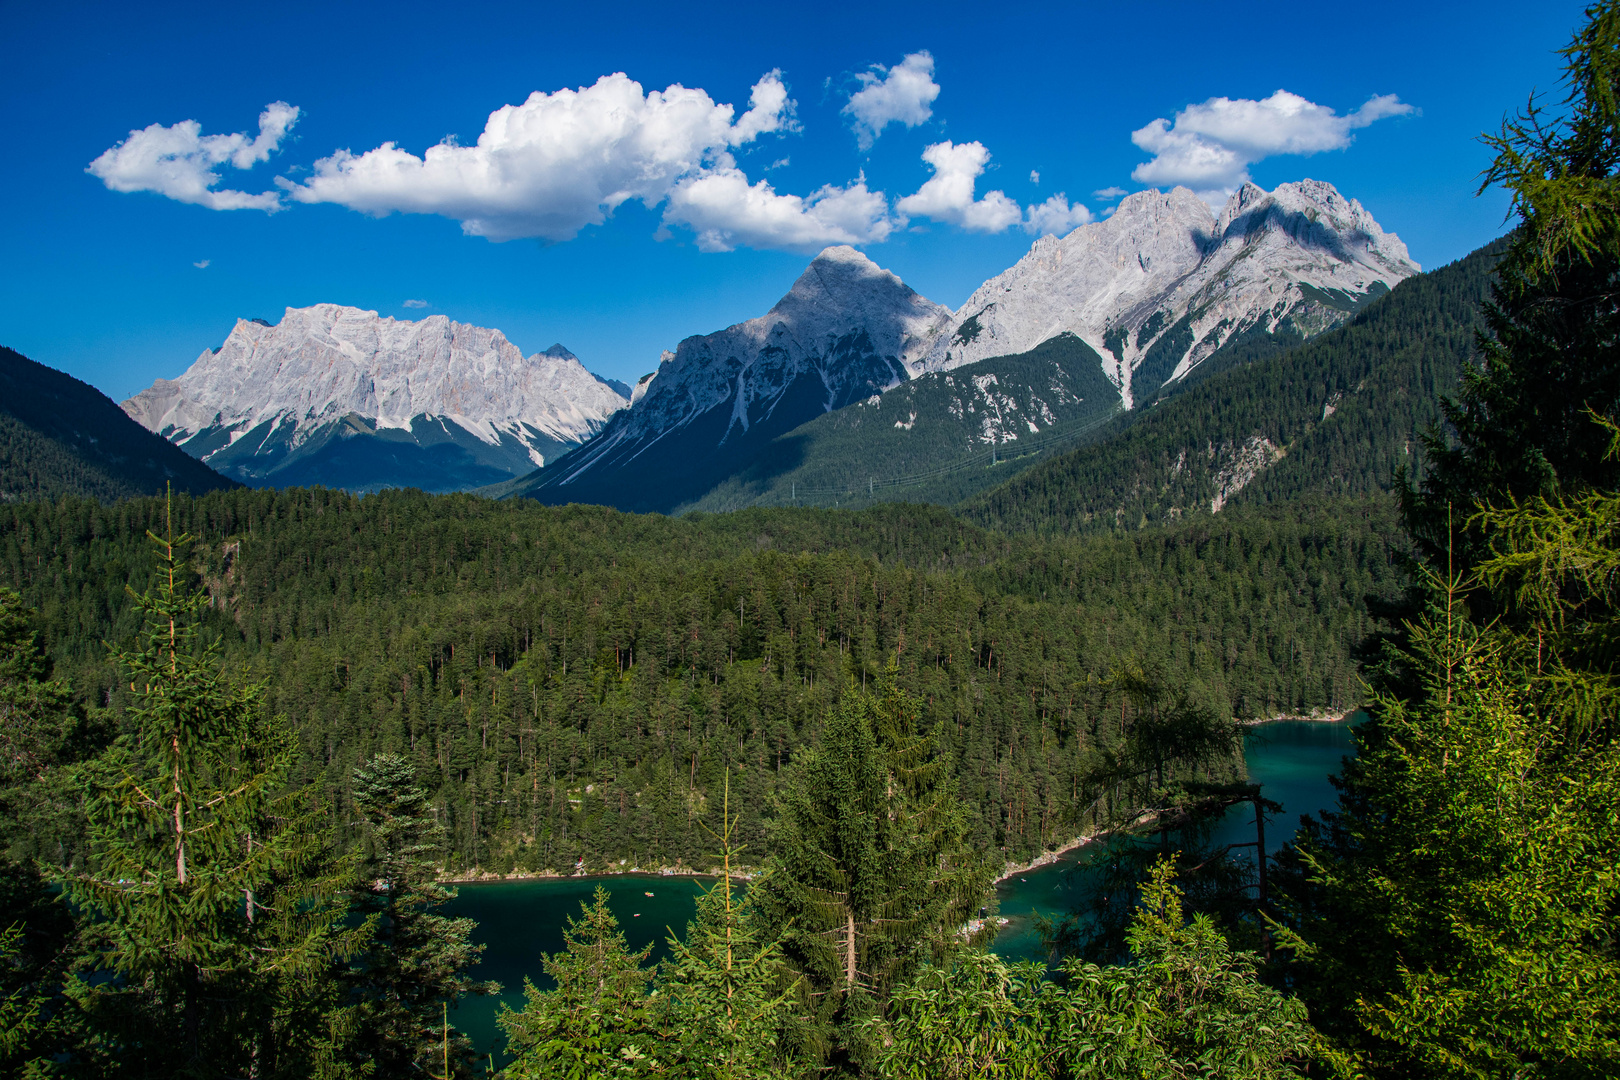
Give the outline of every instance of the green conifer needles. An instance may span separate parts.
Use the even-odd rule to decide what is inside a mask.
[[[1195,1076],[1221,1080],[1275,1080],[1299,1076],[1298,1066],[1312,1053],[1316,1040],[1300,1003],[1259,982],[1255,955],[1233,951],[1208,917],[1184,920],[1181,894],[1173,882],[1173,859],[1161,859],[1140,891],[1142,902],[1128,934],[1132,961],[1114,968],[1067,960],[1061,981],[1047,980],[1043,964],[1028,962],[1009,965],[990,954],[963,951],[949,966],[929,967],[893,996],[888,1020],[872,1023],[881,1047],[878,1074],[897,1080],[1064,1077],[1073,1080],[1177,1080]]]
[[[782,796],[770,872],[756,887],[762,912],[781,933],[786,957],[804,977],[815,1012],[831,1037],[834,1056],[858,1061],[863,1055],[861,1019],[881,1008],[891,988],[925,961],[941,955],[986,896],[993,873],[987,859],[968,845],[968,819],[932,737],[919,731],[917,703],[897,686],[897,665],[892,659],[875,695],[851,685],[825,722],[818,745],[801,759]]]
[[[189,593],[182,553],[190,537],[154,536],[159,568],[157,586],[137,598],[146,621],[135,649],[119,655],[135,702],[128,712],[130,731],[86,773],[91,869],[62,879],[68,897],[86,916],[97,970],[77,991],[102,1037],[98,1049],[110,1074],[306,1076],[340,1074],[331,1054],[349,1020],[334,995],[333,965],[352,952],[368,929],[341,926],[350,863],[333,858],[325,839],[322,807],[312,793],[285,789],[294,749],[284,722],[262,717],[258,686],[237,684],[222,672],[215,649],[200,645],[194,620],[208,598]]]

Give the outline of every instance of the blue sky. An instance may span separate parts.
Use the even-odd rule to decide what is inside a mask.
[[[0,185],[10,221],[0,233],[0,342],[122,398],[183,370],[242,316],[278,320],[284,307],[336,301],[407,319],[433,314],[500,329],[528,354],[560,340],[599,373],[630,380],[656,367],[660,350],[768,310],[822,243],[848,238],[927,297],[953,307],[1024,253],[1038,231],[1105,214],[1112,189],[1136,190],[1177,179],[1216,192],[1246,175],[1264,187],[1312,176],[1359,200],[1429,268],[1458,257],[1503,231],[1504,196],[1473,194],[1488,153],[1475,141],[1536,88],[1557,90],[1560,49],[1581,19],[1580,3],[1360,4],[761,5],[519,4],[38,5],[0,4],[1,111],[9,154]],[[505,127],[478,149],[492,113],[506,105]]]

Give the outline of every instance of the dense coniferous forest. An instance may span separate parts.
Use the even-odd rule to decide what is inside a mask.
[[[776,781],[847,687],[870,684],[892,656],[954,762],[978,847],[1021,860],[1084,829],[1079,794],[1124,733],[1108,687],[1121,668],[1148,668],[1228,716],[1348,709],[1361,699],[1352,650],[1371,628],[1362,597],[1395,594],[1397,572],[1383,538],[1393,518],[1387,501],[1245,511],[1118,539],[1014,540],[964,524],[936,507],[895,505],[861,512],[763,511],[683,519],[395,492],[369,496],[299,490],[226,492],[174,500],[176,527],[201,537],[192,568],[212,601],[207,624],[242,677],[267,680],[266,707],[291,719],[303,749],[297,775],[332,786],[336,821],[345,822],[349,770],[378,752],[399,753],[421,768],[447,813],[453,867],[499,871],[687,863],[710,850],[697,822],[728,768],[745,838],[758,843]],[[36,608],[59,673],[70,676],[88,708],[121,709],[126,692],[104,644],[125,642],[138,625],[129,590],[144,588],[153,567],[145,533],[162,519],[164,501],[66,501],[5,508],[0,574]]]
[[[1475,335],[1484,325],[1480,307],[1489,295],[1491,271],[1504,246],[1500,240],[1453,264],[1407,280],[1342,326],[1294,348],[1200,380],[1125,418],[1091,444],[1039,465],[966,502],[965,517],[990,528],[1051,533],[1129,529],[1207,513],[1233,499],[1272,502],[1308,496],[1365,496],[1391,490],[1397,468],[1416,466],[1422,435],[1439,420],[1439,397],[1455,390],[1463,369],[1477,354]]]
[[[1168,396],[1123,436],[1042,467],[969,508],[991,530],[935,507],[895,504],[858,511],[756,510],[679,519],[404,491],[359,497],[322,488],[10,503],[0,519],[0,1073],[27,1077],[348,1078],[495,1074],[449,1021],[452,1001],[493,989],[472,979],[471,924],[442,912],[454,873],[666,865],[720,871],[661,964],[630,948],[602,889],[582,907],[519,1008],[502,1010],[507,1077],[1186,1079],[1608,1078],[1620,1071],[1620,682],[1620,350],[1620,1],[1594,5],[1567,52],[1568,114],[1549,118],[1535,99],[1487,142],[1521,225],[1506,243],[1396,290],[1334,335]],[[1243,774],[1235,719],[1354,705],[1369,697],[1333,810],[1308,821],[1252,881],[1223,853],[1170,845],[1236,804],[1268,805]],[[1102,868],[1127,871],[1106,947],[1080,925],[1048,926],[1048,962],[1008,964],[982,947],[991,930],[974,917],[1000,867],[1089,828],[1115,833]],[[1239,499],[1213,439],[1270,447]],[[736,888],[742,849],[762,875]]]

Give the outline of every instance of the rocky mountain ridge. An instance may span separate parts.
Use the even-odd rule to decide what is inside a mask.
[[[721,479],[774,437],[822,414],[868,398],[923,372],[926,351],[952,317],[948,309],[926,299],[852,247],[840,246],[823,250],[767,314],[711,334],[686,338],[633,392],[633,407],[616,416],[579,452],[523,481],[520,492],[551,501],[613,501],[614,505],[660,510],[701,492],[703,482]]]
[[[129,416],[225,474],[252,484],[324,483],[342,487],[416,486],[439,490],[490,483],[523,474],[589,437],[629,402],[616,386],[592,374],[561,344],[527,358],[500,331],[452,321],[441,314],[417,321],[378,317],[378,313],[335,304],[288,309],[279,323],[240,319],[220,347],[204,351],[178,380],[162,380],[122,404]]]
[[[1218,215],[1187,188],[1128,195],[1110,218],[1080,227],[1065,236],[1040,238],[1017,264],[979,287],[931,343],[921,366],[942,371],[989,357],[1024,353],[1062,333],[1073,333],[1103,356],[1105,371],[1128,405],[1185,376],[1224,347],[1255,333],[1303,340],[1343,322],[1357,308],[1420,270],[1396,235],[1385,232],[1358,201],[1344,198],[1331,184],[1307,179],[1267,192],[1250,182],[1234,193]]]

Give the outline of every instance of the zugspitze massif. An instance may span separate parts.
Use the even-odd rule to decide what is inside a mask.
[[[408,322],[332,303],[287,310],[278,324],[240,319],[222,346],[204,352],[178,380],[163,380],[122,404],[129,416],[229,477],[258,486],[324,485],[359,490],[409,486],[431,491],[460,490],[513,479],[590,436],[614,413],[627,405],[627,395],[587,371],[574,355],[560,345],[526,358],[500,331],[458,323],[440,315]]]
[[[400,485],[443,491],[514,481],[505,491],[551,502],[595,502],[636,510],[672,510],[725,488],[725,506],[762,497],[777,479],[816,476],[869,485],[905,464],[971,453],[980,445],[1040,441],[1067,425],[1135,408],[1200,374],[1302,341],[1335,326],[1418,270],[1402,242],[1329,184],[1307,180],[1266,191],[1247,183],[1217,213],[1186,188],[1129,195],[1108,219],[1038,240],[1016,265],[981,285],[955,313],[923,297],[851,246],[823,250],[770,312],[715,333],[687,338],[633,389],[593,376],[561,345],[527,358],[499,332],[435,317],[412,323],[329,303],[287,311],[279,324],[240,320],[220,349],[205,351],[177,381],[163,380],[123,404],[127,414],[230,477],[263,487],[319,483],[361,491]],[[940,389],[908,391],[901,416],[875,424],[851,421],[830,441],[817,418],[839,410],[880,408],[894,387],[938,383]]]

